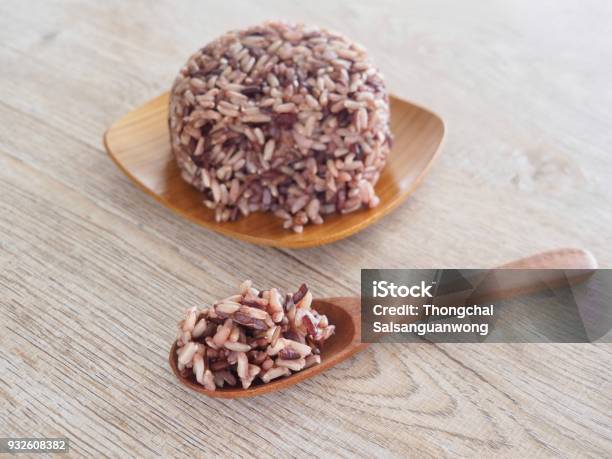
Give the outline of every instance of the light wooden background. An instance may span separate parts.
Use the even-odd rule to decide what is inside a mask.
[[[378,345],[326,374],[281,393],[248,400],[226,401],[195,396],[178,385],[165,363],[177,320],[185,307],[228,294],[242,278],[251,278],[260,285],[293,288],[306,279],[321,297],[358,293],[360,267],[486,267],[560,245],[590,248],[604,267],[612,267],[612,5],[606,1],[527,1],[433,2],[421,0],[387,2],[281,1],[158,2],[118,0],[82,2],[12,1],[0,3],[0,436],[68,436],[72,441],[72,455],[151,456],[396,456],[611,457],[612,351],[611,345]],[[340,30],[367,46],[385,72],[392,92],[441,113],[449,127],[442,155],[420,189],[392,215],[358,235],[325,247],[300,251],[261,248],[225,238],[183,221],[137,190],[108,159],[100,143],[105,128],[119,116],[167,89],[188,54],[225,30],[270,18],[300,20]]]

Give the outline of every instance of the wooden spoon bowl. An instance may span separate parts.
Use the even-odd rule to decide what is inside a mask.
[[[356,297],[339,297],[335,298],[313,300],[313,308],[328,317],[330,323],[335,325],[339,333],[334,334],[325,343],[321,353],[321,363],[314,366],[295,373],[288,377],[279,378],[264,385],[257,377],[250,388],[246,390],[241,387],[218,388],[214,391],[208,390],[196,382],[195,378],[192,374],[188,377],[183,377],[178,370],[176,348],[176,341],[172,346],[169,356],[170,367],[176,376],[183,384],[191,389],[212,397],[229,398],[250,397],[280,390],[316,375],[350,357],[357,352],[366,348],[368,344],[361,343],[360,310],[360,299]]]
[[[376,208],[358,211],[344,215],[328,215],[322,225],[308,225],[301,234],[282,228],[282,221],[270,213],[258,212],[233,222],[217,223],[214,219],[214,212],[203,205],[203,195],[182,179],[170,148],[167,114],[168,106],[168,92],[136,109],[114,123],[104,135],[104,145],[109,155],[118,166],[138,187],[175,212],[198,224],[227,236],[258,244],[278,247],[303,248],[326,244],[346,237],[369,226],[394,209],[413,192],[427,172],[440,149],[445,130],[442,120],[435,114],[414,104],[391,96],[391,128],[394,138],[393,148],[388,158],[387,164],[375,189],[381,203]]]
[[[336,325],[336,333],[326,341],[321,354],[321,363],[263,385],[257,377],[250,388],[235,387],[219,388],[214,391],[207,390],[202,385],[198,384],[192,374],[187,377],[182,376],[178,369],[176,349],[176,342],[172,345],[169,355],[169,364],[179,381],[190,389],[208,396],[224,398],[236,398],[256,396],[281,390],[314,376],[339,363],[366,348],[369,344],[361,342],[361,306],[359,297],[335,297],[335,298],[313,300],[313,308],[322,314],[327,315],[330,324]],[[571,285],[585,281],[597,267],[597,262],[592,254],[585,250],[568,248],[545,252],[508,263],[498,268],[505,269],[539,269],[558,270],[558,279]],[[542,282],[527,275],[510,291],[498,289],[487,292],[487,301],[515,296],[542,289]],[[556,278],[551,276],[549,285],[553,285]],[[416,316],[410,320],[415,321],[421,318]],[[563,271],[568,269],[574,272]]]

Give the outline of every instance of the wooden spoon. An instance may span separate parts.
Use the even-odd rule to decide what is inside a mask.
[[[186,378],[181,376],[177,365],[176,342],[172,345],[169,356],[170,367],[181,383],[193,390],[212,397],[231,398],[249,397],[279,391],[306,379],[314,376],[352,356],[356,353],[366,348],[369,344],[361,342],[360,303],[360,297],[336,297],[314,300],[313,307],[322,314],[327,315],[330,323],[336,325],[336,333],[326,342],[321,355],[321,363],[283,378],[274,380],[267,384],[260,383],[257,379],[249,389],[228,387],[210,391],[201,386],[191,376]],[[505,269],[566,269],[587,270],[591,272],[597,268],[596,260],[589,251],[578,249],[560,249],[546,252],[525,258],[500,266]],[[526,281],[525,285],[513,292],[516,294],[531,291],[534,285]],[[585,271],[574,277],[574,282],[579,282],[585,279]],[[508,292],[499,292],[500,297],[508,298]],[[495,295],[486,297],[490,300],[494,299]]]
[[[213,211],[204,207],[202,194],[183,180],[170,149],[167,115],[168,107],[168,92],[131,112],[115,122],[104,135],[104,144],[107,152],[120,169],[142,190],[178,214],[206,228],[230,237],[257,244],[277,247],[302,248],[322,245],[347,237],[369,226],[390,212],[405,200],[416,188],[429,170],[440,149],[445,130],[444,124],[439,116],[410,102],[391,96],[391,128],[394,138],[393,147],[375,190],[380,199],[380,204],[373,209],[361,210],[344,215],[327,215],[322,225],[307,225],[302,234],[282,228],[282,220],[267,212],[257,212],[233,222],[216,223]]]

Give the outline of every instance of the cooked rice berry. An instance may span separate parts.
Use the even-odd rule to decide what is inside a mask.
[[[314,27],[271,22],[243,30],[226,33],[191,56],[177,77],[171,91],[169,120],[172,149],[184,179],[203,193],[205,206],[214,209],[216,221],[230,221],[257,211],[271,211],[284,220],[284,227],[300,232],[307,223],[322,223],[324,214],[353,212],[363,207],[374,207],[380,202],[374,190],[391,145],[388,98],[382,76],[369,60],[363,48],[338,34]]]
[[[194,307],[187,310],[186,317],[179,323],[177,339],[177,367],[184,377],[190,377],[209,390],[214,390],[218,387],[242,385],[246,390],[256,378],[265,383],[320,363],[321,346],[334,332],[335,327],[329,323],[327,317],[318,313],[312,306],[312,294],[304,283],[296,293],[283,296],[277,288],[260,292],[252,287],[252,282],[247,280],[240,285],[240,293],[229,297],[199,311]]]

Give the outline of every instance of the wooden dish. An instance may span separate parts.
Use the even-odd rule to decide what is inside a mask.
[[[192,221],[216,232],[252,243],[277,247],[302,248],[317,246],[341,239],[360,231],[375,222],[395,208],[411,194],[428,171],[440,148],[446,129],[441,118],[429,111],[411,103],[391,96],[391,129],[394,136],[394,144],[386,166],[375,189],[381,201],[377,208],[358,211],[344,215],[328,215],[322,225],[308,225],[301,234],[282,228],[282,221],[270,213],[258,212],[233,222],[219,223],[214,222],[214,212],[203,205],[203,195],[183,180],[170,149],[167,112],[169,94],[165,93],[131,112],[114,123],[104,135],[104,145],[109,155],[124,173],[141,189],[169,208]]]

